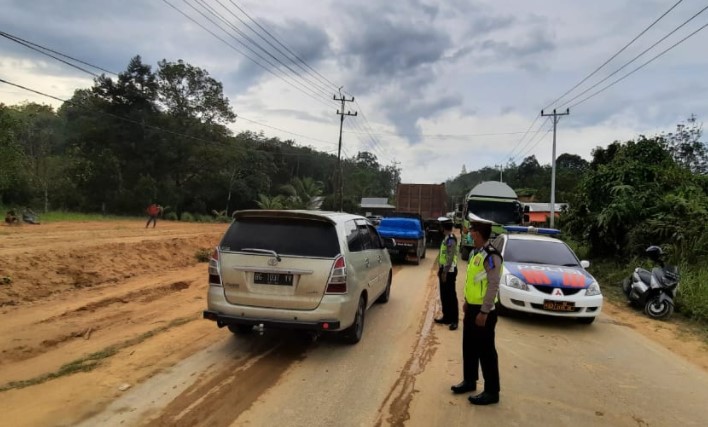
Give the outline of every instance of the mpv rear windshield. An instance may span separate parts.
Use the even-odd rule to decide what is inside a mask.
[[[292,255],[310,257],[332,258],[340,253],[339,245],[336,230],[333,224],[327,222],[304,219],[288,218],[243,218],[234,222],[227,231],[221,244],[222,250],[237,251],[247,248],[273,250],[280,255]]]

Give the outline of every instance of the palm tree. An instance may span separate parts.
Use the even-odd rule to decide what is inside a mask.
[[[260,209],[285,209],[283,196],[279,195],[271,197],[263,194],[259,194],[259,200],[256,202]]]
[[[321,197],[323,189],[323,185],[320,181],[316,181],[310,177],[300,178],[295,176],[290,183],[281,187],[281,191],[286,195],[285,201],[288,208],[295,209],[319,209],[321,202]]]

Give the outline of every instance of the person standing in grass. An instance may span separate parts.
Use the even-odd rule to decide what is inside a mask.
[[[157,218],[162,211],[162,207],[159,204],[153,203],[147,207],[146,211],[149,217],[147,222],[145,228],[149,228],[148,227],[152,221],[153,227],[154,228],[155,228],[157,220]]]

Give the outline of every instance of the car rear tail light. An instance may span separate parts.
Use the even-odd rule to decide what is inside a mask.
[[[341,294],[347,292],[346,277],[346,265],[344,257],[340,255],[340,256],[336,258],[330,274],[327,286],[326,293],[331,294]]]
[[[209,277],[209,285],[214,286],[222,286],[221,281],[219,269],[219,251],[216,246],[210,258],[209,263],[208,271]]]

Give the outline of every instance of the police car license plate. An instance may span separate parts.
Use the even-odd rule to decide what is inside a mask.
[[[574,311],[575,307],[574,302],[560,301],[544,300],[543,307],[544,310],[553,311],[570,312]]]
[[[257,284],[274,285],[278,285],[291,286],[293,283],[293,274],[274,273],[270,273],[254,272],[254,283]]]

